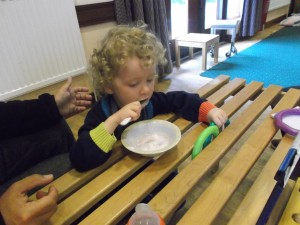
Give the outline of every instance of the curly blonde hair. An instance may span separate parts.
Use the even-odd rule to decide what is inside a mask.
[[[120,25],[110,30],[102,44],[102,48],[99,50],[95,49],[91,58],[89,71],[91,76],[96,97],[100,97],[105,95],[105,88],[110,87],[114,77],[117,75],[121,67],[126,63],[129,58],[136,57],[143,61],[145,67],[156,65],[162,65],[166,63],[165,50],[161,43],[153,33],[146,31],[145,27],[137,27]]]

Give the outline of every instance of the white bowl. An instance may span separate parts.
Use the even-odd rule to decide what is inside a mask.
[[[181,137],[181,133],[178,127],[172,123],[164,120],[158,120],[152,119],[138,122],[133,124],[124,130],[121,137],[121,141],[124,147],[130,151],[144,156],[151,157],[158,156],[171,149],[178,143]]]

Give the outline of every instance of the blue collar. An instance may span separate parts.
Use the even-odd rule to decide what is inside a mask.
[[[108,95],[104,97],[103,97],[101,101],[101,106],[107,118],[119,110],[119,109],[112,95]],[[151,99],[145,108],[144,107],[141,113],[141,116],[138,121],[145,120],[153,118],[153,105],[151,101]]]

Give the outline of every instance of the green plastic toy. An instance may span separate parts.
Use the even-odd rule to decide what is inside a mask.
[[[219,127],[213,122],[211,122],[209,126],[199,135],[194,145],[192,152],[192,159],[193,159],[209,144],[213,139],[219,135],[220,131]],[[229,120],[227,120],[224,126],[225,127],[226,127],[230,124]]]

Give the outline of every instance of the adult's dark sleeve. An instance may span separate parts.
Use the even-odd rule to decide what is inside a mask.
[[[5,222],[1,214],[0,215],[0,225],[5,225]]]
[[[50,127],[59,122],[62,118],[57,107],[55,100],[53,95],[47,94],[42,94],[38,99],[28,100],[23,101],[19,100],[4,102],[0,102],[0,140],[11,138],[35,132]]]

